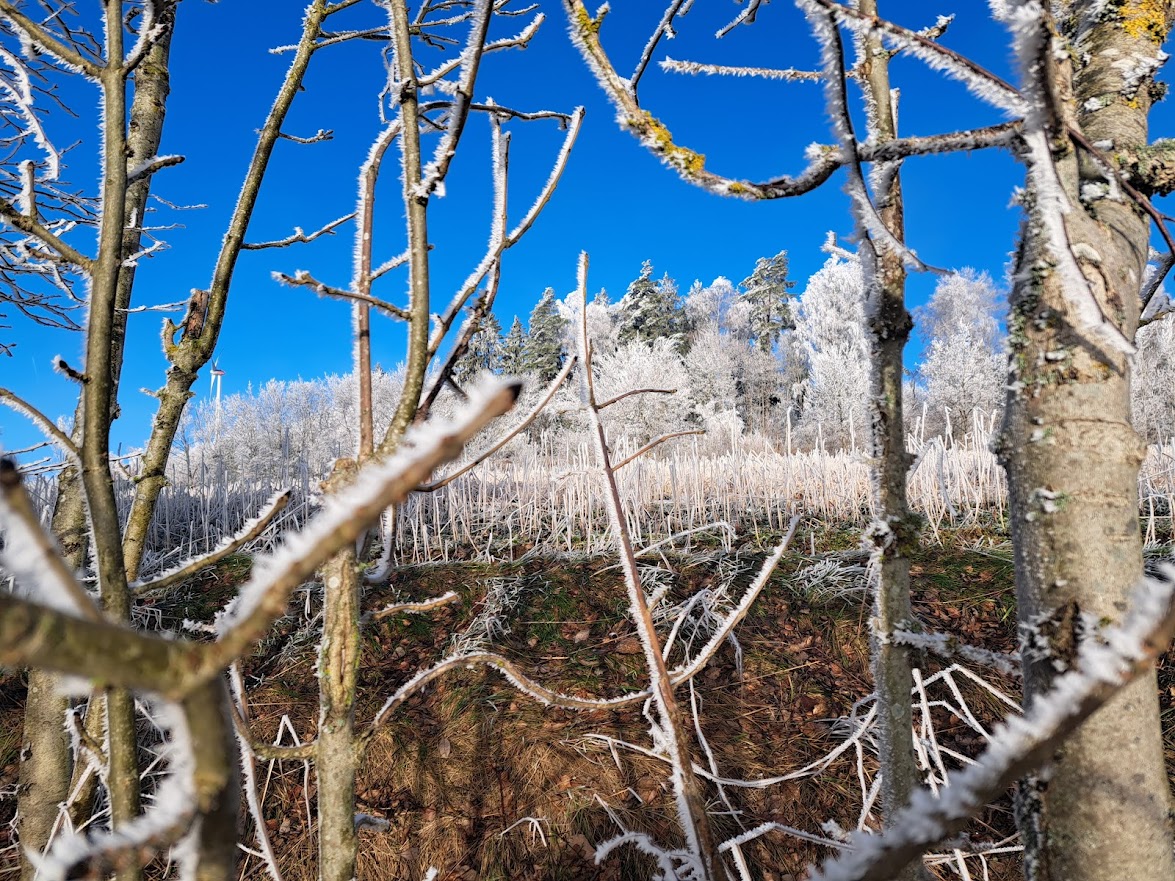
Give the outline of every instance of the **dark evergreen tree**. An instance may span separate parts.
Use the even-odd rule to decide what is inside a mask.
[[[454,379],[459,385],[467,382],[479,374],[485,372],[497,373],[502,369],[503,351],[503,344],[500,325],[495,315],[491,311],[481,319],[479,328],[470,339],[467,351],[454,365],[453,374]]]
[[[750,330],[759,348],[766,352],[772,351],[782,331],[790,329],[794,326],[790,304],[793,296],[790,292],[796,283],[788,279],[789,261],[785,250],[770,258],[759,258],[751,275],[741,283],[744,299],[749,306]]]
[[[509,376],[517,376],[525,372],[524,357],[527,341],[527,335],[520,319],[515,315],[512,326],[502,343],[500,360],[502,373]]]
[[[652,279],[653,268],[650,261],[644,261],[639,277],[630,284],[625,295],[617,305],[618,319],[617,343],[624,344],[634,340],[639,340],[650,344],[660,338],[673,339],[680,352],[688,347],[689,322],[675,282],[667,273],[655,283]]]
[[[564,361],[564,337],[568,321],[558,312],[553,288],[547,288],[530,315],[522,362],[524,372],[534,375],[542,382],[549,382],[559,373]]]

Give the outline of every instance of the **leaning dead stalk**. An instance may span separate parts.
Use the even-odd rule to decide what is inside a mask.
[[[670,759],[671,778],[687,849],[702,879],[722,879],[727,876],[718,854],[701,787],[693,768],[687,723],[677,703],[672,681],[639,576],[631,538],[627,525],[592,379],[592,353],[587,331],[586,304],[588,257],[581,254],[578,275],[578,302],[580,309],[579,343],[581,399],[589,419],[604,488],[605,499],[625,579],[631,611],[644,652],[650,683],[650,690],[657,717],[654,727],[654,738]]]

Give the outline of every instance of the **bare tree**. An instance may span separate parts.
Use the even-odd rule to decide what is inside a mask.
[[[823,49],[825,82],[839,143],[814,155],[801,174],[756,183],[711,172],[701,154],[683,145],[639,102],[637,89],[658,44],[687,4],[671,2],[630,78],[618,74],[601,42],[601,24],[578,0],[566,0],[572,34],[617,109],[621,123],[686,180],[721,194],[757,200],[804,194],[844,168],[874,297],[871,324],[876,337],[873,392],[892,390],[873,415],[879,479],[879,503],[905,531],[900,489],[909,463],[901,440],[899,359],[892,358],[908,323],[898,295],[902,261],[923,268],[902,243],[896,162],[918,154],[996,146],[1011,147],[1028,171],[1027,212],[1012,295],[1011,384],[1000,452],[1009,474],[1021,620],[1039,642],[1026,667],[1029,705],[1046,693],[1058,665],[1070,664],[1082,643],[1092,638],[1083,620],[1118,620],[1142,571],[1136,482],[1143,448],[1129,421],[1130,352],[1141,309],[1159,287],[1162,271],[1143,289],[1151,220],[1172,241],[1146,194],[1171,190],[1170,146],[1146,143],[1146,120],[1173,10],[1169,3],[1112,6],[1082,0],[1050,5],[1031,0],[994,3],[995,14],[1008,25],[1022,71],[1015,87],[934,41],[942,27],[919,33],[881,19],[871,1],[846,6],[829,0],[802,0]],[[1173,872],[1169,790],[1163,767],[1154,679],[1144,673],[1126,686],[1112,708],[1092,717],[1054,758],[1051,774],[1022,786],[1021,821],[1031,877],[1097,879],[1133,874],[1168,876]],[[905,51],[944,69],[1013,117],[1003,125],[922,138],[899,138],[889,125],[885,58]],[[858,142],[847,109],[840,29],[850,31],[866,52],[852,74],[863,79],[875,137]],[[665,61],[670,71],[801,76],[795,72]],[[915,534],[885,527],[878,537],[900,549]],[[751,2],[724,32],[755,21],[761,4]],[[883,582],[879,590],[881,617],[891,596],[899,619],[905,609]],[[878,686],[896,699],[899,692],[880,669]],[[872,192],[860,169],[874,162]],[[891,571],[900,585],[899,560]]]

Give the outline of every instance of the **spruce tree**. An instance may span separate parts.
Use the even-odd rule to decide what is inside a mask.
[[[564,361],[564,334],[568,321],[559,312],[555,302],[554,289],[547,288],[533,310],[529,318],[527,338],[523,352],[522,364],[524,372],[534,375],[542,382],[548,382],[558,375]]]
[[[626,293],[617,306],[619,316],[618,343],[622,345],[636,339],[651,345],[655,340],[665,338],[673,340],[676,348],[681,351],[688,347],[687,334],[690,326],[675,282],[667,273],[655,283],[652,279],[653,268],[650,261],[644,261],[640,276],[630,284]]]
[[[500,362],[502,373],[509,376],[517,376],[525,372],[524,356],[527,340],[526,332],[519,318],[515,316],[511,329],[502,342]]]
[[[503,344],[500,325],[495,315],[491,311],[481,319],[479,328],[471,337],[467,351],[454,365],[453,374],[454,380],[459,384],[463,384],[483,372],[495,373],[502,369],[503,351]]]
[[[751,275],[740,283],[744,291],[743,298],[750,308],[750,319],[751,331],[759,348],[766,352],[771,352],[782,331],[793,328],[794,324],[789,301],[794,297],[790,292],[796,283],[788,279],[789,262],[786,250],[782,251],[771,258],[759,258]]]

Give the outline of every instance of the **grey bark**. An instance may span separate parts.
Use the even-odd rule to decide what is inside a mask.
[[[323,637],[319,653],[320,717],[315,765],[318,779],[319,875],[321,881],[350,881],[354,877],[358,843],[355,828],[355,785],[361,754],[354,732],[354,703],[361,646],[359,615],[360,582],[353,548],[335,556],[323,569],[325,595]]]
[[[1066,664],[1083,637],[1084,620],[1120,620],[1130,591],[1143,573],[1136,484],[1145,446],[1130,424],[1131,359],[1096,337],[1075,318],[1037,209],[1030,207],[1018,253],[1010,316],[1011,381],[1000,452],[1008,473],[1020,619],[1052,657],[1030,656],[1024,672],[1027,702],[1044,691],[1056,673],[1053,657]],[[1074,69],[1045,41],[1035,73],[1054,113],[1048,131],[1058,174],[1073,209],[1064,218],[1067,235],[1104,315],[1131,340],[1138,326],[1140,289],[1148,251],[1149,219],[1131,200],[1102,199],[1082,204],[1081,184],[1105,182],[1106,171],[1089,154],[1079,153],[1065,128],[1077,128],[1089,142],[1113,141],[1116,150],[1146,145],[1149,92],[1127,88],[1120,59],[1155,57],[1171,23],[1168,4],[1136,4],[1095,12],[1093,1],[1065,6],[1061,37],[1068,40]],[[1164,766],[1156,684],[1153,673],[1128,686],[1057,750],[1050,773],[1021,787],[1020,809],[1028,878],[1071,881],[1174,877],[1169,786]]]
[[[880,248],[866,236],[860,251],[868,285],[872,453],[874,458],[872,474],[874,496],[880,522],[867,535],[873,545],[876,570],[872,648],[873,675],[879,716],[879,755],[882,778],[882,810],[887,823],[904,807],[920,784],[913,745],[911,698],[912,679],[909,648],[890,638],[895,630],[910,627],[914,619],[910,601],[910,553],[918,548],[919,522],[909,507],[906,492],[907,476],[912,460],[906,448],[903,414],[903,353],[913,324],[905,303],[906,274],[901,255],[893,247]],[[898,137],[885,47],[877,33],[865,38],[861,71],[867,84],[867,99],[870,104],[870,142],[882,145]],[[899,170],[895,168],[874,193],[879,216],[897,243],[904,241],[904,210]],[[928,877],[919,861],[912,861],[896,877],[908,881]],[[876,0],[859,0],[859,11],[870,16],[878,15]]]

